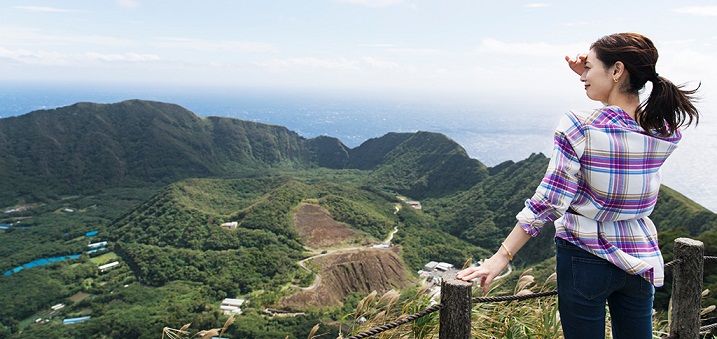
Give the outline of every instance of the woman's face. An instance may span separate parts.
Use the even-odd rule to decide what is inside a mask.
[[[584,84],[587,96],[593,100],[608,103],[610,95],[617,84],[613,79],[612,68],[608,69],[605,66],[596,56],[595,52],[591,48],[584,63],[585,67],[580,79]]]

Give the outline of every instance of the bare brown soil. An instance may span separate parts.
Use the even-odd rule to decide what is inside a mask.
[[[302,203],[299,207],[297,212],[293,216],[294,224],[305,244],[309,247],[315,249],[321,249],[334,247],[354,243],[359,243],[363,242],[363,238],[359,233],[345,225],[334,220],[326,209],[318,205],[314,204]]]
[[[308,307],[324,307],[341,305],[344,299],[352,292],[357,292],[366,295],[375,290],[381,295],[391,289],[399,290],[414,283],[398,255],[399,247],[392,247],[388,249],[363,248],[344,252],[333,253],[312,259],[311,264],[319,269],[321,280],[316,289],[308,291],[300,291],[279,301],[279,308],[293,310],[304,310]]]

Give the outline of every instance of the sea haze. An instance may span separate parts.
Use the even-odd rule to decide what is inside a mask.
[[[186,108],[201,116],[223,116],[284,126],[308,138],[323,135],[335,137],[352,149],[370,138],[379,137],[389,132],[405,132],[428,131],[445,134],[464,147],[470,156],[491,167],[508,160],[519,161],[538,151],[549,157],[552,146],[553,130],[562,113],[569,108],[555,110],[512,102],[500,103],[479,103],[449,99],[427,99],[419,96],[389,97],[378,95],[328,95],[275,91],[259,91],[215,92],[144,89],[108,89],[47,86],[0,86],[0,117],[16,116],[40,109],[49,109],[81,102],[113,103],[129,99],[140,99],[174,103]],[[713,173],[717,165],[717,122],[703,118],[698,128],[688,128],[679,148],[663,167],[663,183],[717,213],[717,178]]]

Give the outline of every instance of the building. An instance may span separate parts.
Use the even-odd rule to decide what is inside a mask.
[[[92,317],[90,316],[85,316],[81,317],[73,318],[68,318],[63,320],[63,325],[78,323],[84,322],[90,319]]]
[[[417,201],[408,201],[407,204],[413,208],[416,209],[422,209],[421,203]]]
[[[102,247],[107,246],[108,242],[106,241],[102,241],[104,242],[99,242],[88,244],[88,247],[94,249]]]
[[[424,265],[423,270],[423,271],[430,272],[434,270],[438,264],[438,262],[432,261],[431,261]]]
[[[105,272],[105,271],[113,268],[119,265],[119,261],[115,261],[108,264],[102,265],[98,267],[100,271],[101,272]]]
[[[233,313],[236,314],[242,314],[240,307],[245,303],[245,299],[239,299],[225,298],[222,302],[220,306],[220,310],[225,314],[228,315]]]
[[[437,264],[435,268],[439,270],[446,271],[447,271],[453,268],[454,266],[451,264],[443,262],[441,262]]]
[[[231,229],[236,229],[238,226],[238,222],[227,222],[229,223],[224,223],[219,226],[224,227]]]

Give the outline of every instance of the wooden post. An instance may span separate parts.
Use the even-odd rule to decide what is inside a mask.
[[[440,316],[439,339],[471,339],[472,283],[456,279],[455,276],[456,272],[443,275],[441,287],[441,301],[444,306],[440,311]]]
[[[673,266],[672,306],[671,315],[670,336],[682,339],[695,339],[699,338],[700,317],[703,284],[704,258],[704,246],[702,242],[696,240],[685,238],[677,238],[674,245],[675,259],[681,261]]]

